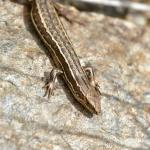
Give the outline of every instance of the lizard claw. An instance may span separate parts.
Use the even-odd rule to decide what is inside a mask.
[[[46,88],[46,93],[45,91],[44,97],[48,95],[48,97],[49,99],[51,95],[55,95],[54,94],[53,90],[54,92],[54,87],[55,87],[53,82],[50,82],[43,87],[44,88]]]

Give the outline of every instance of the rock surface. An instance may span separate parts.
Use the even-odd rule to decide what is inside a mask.
[[[95,68],[97,81],[99,81],[102,94],[101,103],[101,113],[98,115],[91,115],[76,102],[62,81],[59,82],[58,87],[55,91],[54,95],[50,99],[43,97],[45,90],[41,88],[45,83],[42,79],[53,67],[51,60],[46,53],[46,49],[40,40],[30,20],[29,7],[8,0],[4,1],[0,1],[0,150],[93,150],[150,150],[150,28],[141,28],[129,22],[104,16],[100,14],[88,13],[78,13],[76,16],[86,21],[86,25],[82,25],[75,23],[71,24],[64,19],[61,18],[74,45],[76,51],[83,65],[88,64]]]

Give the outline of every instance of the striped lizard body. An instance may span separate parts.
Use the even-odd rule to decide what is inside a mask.
[[[63,78],[72,93],[77,101],[79,102],[87,109],[92,113],[98,114],[100,111],[100,93],[98,88],[98,84],[94,81],[94,78],[92,69],[88,67],[84,69],[81,65],[76,53],[75,52],[71,42],[58,16],[57,12],[55,8],[55,4],[56,3],[51,0],[32,0],[32,6],[31,15],[32,21],[36,29],[45,45],[49,51],[55,64],[57,68],[52,70],[50,75],[51,79],[51,80],[46,86],[48,89],[48,95],[51,95],[56,81],[56,76],[60,74]]]

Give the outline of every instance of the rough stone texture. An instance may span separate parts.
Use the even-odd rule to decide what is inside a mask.
[[[62,81],[60,80],[58,87],[55,91],[54,96],[49,100],[43,97],[45,90],[41,87],[45,84],[41,79],[45,76],[45,72],[49,72],[53,68],[51,61],[45,52],[46,50],[35,31],[30,19],[29,10],[26,6],[6,0],[7,1],[0,1],[0,150],[92,150],[150,150],[150,28],[141,28],[129,22],[104,16],[99,14],[78,13],[77,16],[86,21],[86,25],[80,25],[76,23],[71,24],[62,18],[62,20],[74,45],[76,51],[81,60],[82,65],[90,63],[96,71],[96,76],[101,86],[102,97],[101,102],[101,114],[92,116],[75,101]]]

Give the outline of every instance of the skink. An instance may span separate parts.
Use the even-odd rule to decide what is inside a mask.
[[[55,86],[56,80],[57,75],[61,75],[66,83],[66,84],[77,101],[81,103],[84,107],[92,113],[98,114],[100,111],[100,99],[101,95],[97,84],[94,79],[94,75],[92,69],[88,67],[84,69],[81,65],[76,53],[70,40],[60,20],[56,10],[55,7],[55,2],[51,0],[32,0],[32,4],[31,15],[32,21],[40,37],[47,48],[53,60],[56,67],[56,68],[52,69],[52,70],[50,74],[50,81],[45,87],[47,88],[47,92],[49,96],[53,94],[53,90]]]

